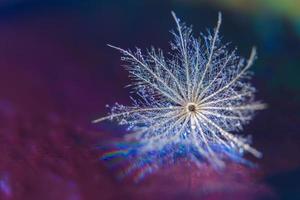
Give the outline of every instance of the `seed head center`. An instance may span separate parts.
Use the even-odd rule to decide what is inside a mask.
[[[197,105],[194,103],[188,103],[186,107],[187,111],[190,112],[196,112],[197,108]]]

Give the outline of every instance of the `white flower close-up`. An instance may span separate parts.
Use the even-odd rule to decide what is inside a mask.
[[[164,54],[161,49],[151,48],[145,51],[145,55],[138,47],[135,51],[126,50],[110,45],[109,46],[122,52],[122,61],[126,62],[126,67],[133,82],[130,86],[136,94],[131,98],[133,102],[131,106],[126,106],[116,103],[111,109],[109,115],[92,121],[96,123],[106,120],[115,120],[121,125],[126,125],[129,132],[124,139],[138,141],[144,145],[138,150],[144,153],[155,151],[161,151],[167,146],[173,145],[172,148],[176,148],[176,144],[183,145],[191,149],[191,152],[196,152],[202,159],[193,158],[199,162],[206,162],[218,167],[222,167],[229,151],[234,154],[242,157],[246,151],[257,157],[262,157],[261,153],[249,145],[251,141],[249,138],[238,133],[253,117],[256,111],[267,107],[262,102],[254,100],[255,89],[250,82],[252,73],[248,71],[256,57],[256,51],[253,47],[248,60],[238,56],[235,49],[229,51],[229,43],[223,44],[219,35],[222,18],[219,12],[217,24],[214,29],[196,38],[192,35],[192,28],[183,23],[172,11],[173,17],[176,23],[176,30],[172,32],[174,38],[171,44],[171,52]]]

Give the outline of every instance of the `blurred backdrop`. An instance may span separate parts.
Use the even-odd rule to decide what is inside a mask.
[[[2,0],[0,3],[0,195],[0,199],[66,199],[70,200],[101,199],[258,199],[300,199],[300,127],[300,0],[176,0],[170,1],[148,0]],[[98,144],[123,136],[126,132],[111,123],[92,125],[91,120],[106,114],[105,105],[117,102],[124,104],[130,103],[128,88],[123,87],[130,82],[125,70],[121,67],[120,54],[116,51],[107,47],[107,43],[126,48],[146,48],[152,45],[168,51],[171,37],[169,30],[175,27],[170,13],[172,9],[178,16],[189,24],[193,24],[195,35],[215,26],[218,10],[223,13],[223,21],[221,32],[225,41],[231,42],[231,48],[237,46],[241,55],[247,57],[253,44],[258,50],[258,59],[252,69],[255,73],[253,84],[258,88],[258,97],[269,105],[268,109],[259,113],[249,126],[245,128],[245,134],[253,134],[253,146],[264,153],[264,157],[260,160],[248,158],[259,165],[255,170],[232,163],[221,173],[217,173],[208,167],[200,169],[183,162],[160,170],[136,184],[129,177],[121,181],[116,179],[115,172],[99,159],[102,152],[97,148]]]

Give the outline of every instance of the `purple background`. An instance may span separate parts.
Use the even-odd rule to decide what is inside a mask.
[[[299,36],[287,19],[272,15],[256,17],[206,3],[196,4],[177,1],[100,1],[93,0],[81,1],[38,1],[21,0],[17,1],[1,1],[0,6],[0,190],[0,199],[68,199],[72,200],[89,199],[273,199],[300,199],[300,159],[299,155],[300,145],[299,125],[300,117],[299,51],[300,47]],[[100,143],[122,137],[126,132],[112,123],[92,125],[91,120],[106,114],[105,105],[116,102],[129,104],[128,89],[123,87],[130,82],[126,71],[121,67],[120,54],[105,45],[109,43],[125,48],[157,46],[169,51],[168,42],[171,38],[170,29],[175,28],[170,13],[172,9],[189,24],[193,24],[195,34],[215,25],[218,11],[222,10],[224,22],[220,31],[226,41],[231,41],[238,46],[241,54],[247,56],[253,44],[258,48],[258,59],[253,69],[256,75],[252,81],[258,89],[258,98],[268,103],[269,108],[259,114],[245,130],[245,134],[252,134],[255,147],[264,153],[264,157],[259,160],[246,156],[258,165],[258,169],[252,169],[232,163],[221,173],[217,173],[208,167],[199,168],[184,162],[160,170],[138,184],[134,183],[129,176],[121,181],[116,179],[114,171],[106,167],[105,163],[99,160],[102,153],[96,146]]]

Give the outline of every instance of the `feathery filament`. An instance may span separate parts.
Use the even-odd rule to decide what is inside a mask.
[[[240,161],[244,152],[248,152],[259,158],[262,154],[250,146],[248,140],[231,132],[242,130],[243,126],[249,122],[256,111],[265,108],[265,104],[254,100],[255,88],[248,82],[252,74],[248,71],[256,57],[255,47],[252,50],[248,61],[236,55],[236,50],[229,51],[227,44],[223,45],[220,38],[219,33],[221,22],[221,14],[219,13],[217,25],[211,33],[202,34],[200,38],[195,38],[192,34],[192,28],[188,27],[177,18],[174,12],[172,13],[177,26],[176,31],[172,32],[174,39],[171,43],[172,55],[166,58],[162,50],[151,48],[144,56],[138,47],[135,52],[110,45],[109,46],[123,53],[122,60],[128,63],[126,67],[133,82],[131,86],[137,95],[133,100],[133,106],[125,106],[117,104],[111,108],[111,112],[108,116],[95,120],[94,124],[105,120],[116,120],[122,125],[127,125],[131,132],[126,138],[130,140],[136,140],[143,144],[139,149],[139,154],[151,157],[149,152],[156,152],[156,158],[162,158],[162,152],[174,153],[183,148],[186,156],[197,162],[202,161],[208,162],[215,166],[223,166],[227,157]],[[141,163],[146,161],[139,158]]]

